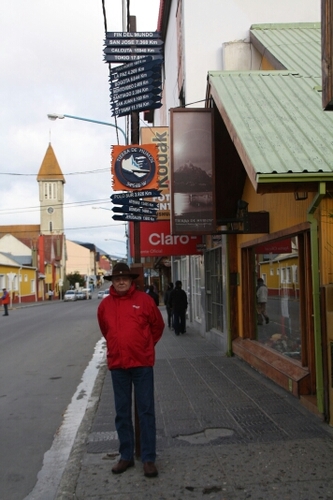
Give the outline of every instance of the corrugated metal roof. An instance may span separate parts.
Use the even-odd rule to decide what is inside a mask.
[[[304,181],[333,180],[333,113],[322,112],[321,95],[317,88],[321,83],[321,79],[303,76],[297,72],[285,71],[237,72],[214,71],[208,73],[211,93],[246,169],[254,185],[261,182],[290,182],[298,176]]]
[[[296,24],[276,24],[252,25],[250,31],[251,41],[261,54],[269,59],[270,54],[275,61],[279,61],[281,65],[275,68],[278,69],[282,68],[290,70],[295,70],[304,75],[321,77],[321,27],[320,23],[300,23]]]

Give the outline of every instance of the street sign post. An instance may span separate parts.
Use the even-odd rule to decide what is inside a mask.
[[[145,190],[131,191],[119,193],[115,193],[110,196],[112,202],[116,204],[116,200],[127,199],[148,198],[150,198],[159,197],[161,193],[162,192],[156,189],[147,189]],[[119,203],[123,204],[123,201]]]
[[[138,39],[136,38],[145,39],[157,39],[161,38],[161,33],[156,31],[154,32],[125,32],[121,31],[123,32],[106,32],[106,40],[115,39]]]
[[[143,207],[132,206],[125,204],[127,205],[119,206],[114,206],[111,210],[115,213],[125,213],[142,214],[156,216],[157,214],[156,209],[154,209]]]
[[[122,205],[137,206],[149,208],[156,208],[156,210],[159,206],[160,205],[156,202],[146,201],[139,199],[128,199],[122,198],[112,202],[114,203],[112,204],[118,205]]]
[[[111,111],[112,116],[115,116],[120,117],[125,116],[131,113],[132,112],[136,112],[160,108],[163,104],[161,102],[155,103],[151,101],[142,101],[142,103],[139,103],[135,105],[122,108],[119,108],[116,110]]]
[[[120,214],[116,214],[112,216],[113,220],[120,221],[125,221],[146,222],[157,222],[157,216],[142,215],[132,214],[126,214],[118,215]]]

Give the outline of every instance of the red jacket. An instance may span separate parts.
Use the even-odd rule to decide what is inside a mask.
[[[10,302],[10,297],[8,292],[6,291],[4,292],[3,293],[3,294],[1,298],[3,304],[9,304]]]
[[[151,297],[147,294],[137,289],[134,282],[126,295],[122,296],[118,295],[113,286],[110,287],[110,295],[103,299],[98,308],[97,317],[102,334],[105,338],[107,343],[107,357],[109,369],[125,369],[144,366],[153,366],[155,361],[155,351],[154,347],[161,337],[164,329],[164,322],[160,311]]]

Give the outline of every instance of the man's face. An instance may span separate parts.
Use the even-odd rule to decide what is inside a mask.
[[[132,279],[128,276],[117,276],[119,277],[115,277],[112,279],[112,283],[116,291],[120,296],[125,295],[130,288],[132,283]]]

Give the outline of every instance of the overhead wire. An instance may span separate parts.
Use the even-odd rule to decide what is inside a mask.
[[[107,167],[99,169],[75,172],[71,172],[63,174],[64,176],[79,175],[92,174],[109,172],[110,168],[108,167]],[[26,173],[6,172],[0,172],[0,175],[17,176],[28,176],[26,177],[33,176],[37,176],[36,172],[34,173]],[[54,174],[43,174],[43,177],[54,177]]]
[[[110,199],[106,199],[102,199],[88,200],[83,200],[75,202],[59,203],[52,203],[52,205],[55,209],[64,207],[69,208],[74,208],[98,204],[111,204]],[[0,209],[0,215],[5,215],[25,212],[34,211],[40,211],[40,205],[37,206],[17,207],[7,209]],[[52,201],[50,199],[50,204]]]

